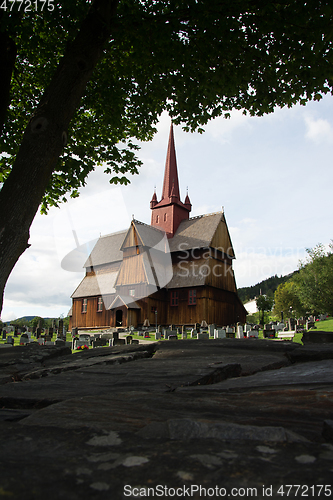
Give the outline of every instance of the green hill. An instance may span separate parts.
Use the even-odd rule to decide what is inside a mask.
[[[282,283],[286,282],[292,277],[294,273],[287,274],[289,275],[279,277],[276,275],[269,278],[260,282],[255,285],[248,287],[238,288],[238,294],[243,303],[255,298],[256,297],[261,294],[266,295],[273,295],[278,286]]]

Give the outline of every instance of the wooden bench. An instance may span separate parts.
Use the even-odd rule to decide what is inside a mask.
[[[292,340],[293,339],[295,335],[295,331],[278,331],[277,334],[277,338],[282,339],[288,339]]]

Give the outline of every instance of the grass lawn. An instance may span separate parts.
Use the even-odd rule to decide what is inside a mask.
[[[324,331],[333,332],[333,318],[331,317],[328,318],[322,321],[316,321],[315,323],[316,329],[320,331]],[[310,330],[315,331],[315,329],[312,329]]]

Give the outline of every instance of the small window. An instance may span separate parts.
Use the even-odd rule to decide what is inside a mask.
[[[100,297],[98,298],[97,307],[97,312],[102,312],[103,310],[103,301],[102,297]]]
[[[156,218],[156,223],[159,223],[159,215],[157,215]]]
[[[178,291],[172,291],[170,297],[170,305],[173,306],[178,306],[179,300]]]
[[[167,220],[167,213],[164,213],[164,222],[168,221]]]
[[[151,308],[151,312],[153,313],[157,313],[157,307],[156,306],[152,306]]]
[[[83,299],[82,300],[82,311],[80,312],[84,313],[87,313],[87,306],[88,300],[89,299],[85,298]]]
[[[190,289],[188,292],[188,304],[191,305],[196,305],[196,290],[194,289]]]
[[[129,291],[129,295],[132,297],[135,297],[135,289],[130,289]]]

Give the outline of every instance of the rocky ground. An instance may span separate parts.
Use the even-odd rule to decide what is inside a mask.
[[[307,344],[303,346],[287,341],[245,339],[185,340],[98,348],[73,354],[68,347],[31,345],[0,348],[0,441],[0,497],[22,500],[66,500],[142,498],[219,498],[227,496],[237,498],[330,498],[333,490],[333,344]]]

